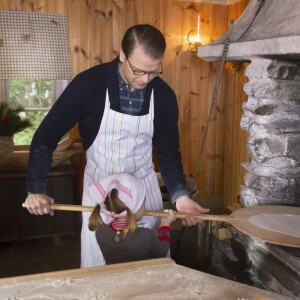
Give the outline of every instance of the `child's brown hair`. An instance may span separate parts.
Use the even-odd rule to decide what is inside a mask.
[[[112,189],[110,193],[109,192],[105,199],[104,204],[105,205],[107,210],[113,212],[117,214],[119,214],[126,210],[127,212],[126,218],[127,224],[122,233],[122,237],[125,238],[127,234],[131,234],[135,232],[137,228],[136,220],[135,219],[134,215],[128,207],[119,199],[118,194],[118,190],[116,189]],[[89,221],[88,227],[90,231],[94,231],[98,228],[104,225],[105,225],[101,217],[100,212],[100,206],[101,205],[97,204],[94,209],[90,216]]]

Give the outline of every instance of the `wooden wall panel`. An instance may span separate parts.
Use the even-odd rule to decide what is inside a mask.
[[[175,54],[172,48],[173,48],[173,30],[174,26],[173,13],[173,0],[166,0],[164,1],[163,2],[163,26],[162,31],[164,35],[166,40],[167,46],[165,53],[164,61],[164,72],[163,77],[170,85],[171,83],[172,71],[172,64],[175,58]]]
[[[242,105],[247,99],[246,95],[243,90],[243,85],[248,81],[244,74],[246,63],[243,63],[242,69],[235,73],[228,67],[226,73],[226,95],[225,118],[225,140],[224,163],[224,187],[223,191],[224,201],[224,206],[227,207],[239,202],[240,187],[243,182],[245,171],[242,166],[242,162],[250,161],[246,146],[247,140],[247,133],[240,128],[240,122],[242,115]],[[232,18],[235,22],[243,12],[250,0],[243,0],[228,6],[228,23]]]
[[[180,56],[181,64],[181,85],[181,93],[178,97],[178,102],[180,114],[179,119],[180,148],[182,152],[188,153],[188,146],[190,143],[191,134],[190,125],[191,103],[190,98],[191,94],[190,91],[191,75],[192,77],[191,69],[192,71],[191,62],[193,58],[188,50],[187,34],[191,30],[192,26],[192,11],[190,8],[190,3],[182,2],[182,33],[183,37],[182,42],[182,47]],[[190,155],[182,155],[183,164],[185,168],[186,176],[191,176],[190,171],[192,169],[191,166]]]
[[[207,141],[207,166],[205,180],[205,196],[209,198],[212,196],[221,198],[223,190],[223,167],[224,161],[223,157],[224,147],[224,116],[225,90],[224,73],[222,73],[222,77],[214,105],[208,132]],[[211,10],[210,21],[210,35],[207,41],[214,41],[227,30],[227,22],[223,22],[227,19],[227,7],[223,5],[213,5]],[[220,63],[209,63],[208,83],[207,88],[208,92],[207,95],[208,107],[207,109],[208,115],[212,104],[214,91],[216,87],[216,82],[220,66]],[[208,21],[204,20],[208,27]]]
[[[214,140],[214,144],[213,153],[215,160],[213,171],[209,171],[207,177],[207,181],[206,185],[207,195],[210,196],[213,190],[214,196],[221,197],[223,192],[224,164],[224,153],[225,139],[224,130],[226,99],[226,77],[223,71],[221,80],[216,100],[214,112],[215,128],[213,128],[212,132],[209,136]],[[211,39],[213,41],[220,37],[227,29],[227,6],[221,5],[216,5],[212,11],[212,20],[217,20],[219,21],[212,22]],[[217,75],[220,67],[220,63],[218,63],[216,67],[216,75],[215,80],[209,80],[209,90],[213,91],[215,87]],[[210,173],[214,175],[211,179]]]
[[[198,14],[201,18],[201,32],[204,45],[216,39],[226,31],[230,18],[237,19],[250,0],[243,0],[230,6],[174,0],[0,0],[0,10],[14,10],[59,13],[67,14],[69,24],[69,34],[72,77],[82,71],[99,63],[110,61],[118,54],[122,37],[127,28],[137,23],[150,23],[162,31],[167,41],[167,47],[163,63],[164,72],[163,79],[173,87],[177,95],[180,113],[179,124],[180,144],[185,173],[187,177],[195,176],[204,131],[217,74],[219,63],[208,63],[191,54],[188,49],[187,34],[190,30],[197,27]],[[238,199],[239,187],[243,179],[243,170],[241,166],[241,160],[247,160],[246,142],[247,134],[241,131],[239,125],[242,112],[241,104],[246,99],[241,87],[246,80],[242,72],[237,74],[225,69],[219,90],[218,97],[203,153],[197,184],[200,196],[224,197],[226,206]]]
[[[194,177],[197,168],[197,164],[204,135],[205,124],[206,124],[208,114],[209,96],[209,81],[211,64],[208,63],[200,59],[196,56],[193,56],[192,60],[191,77],[191,85],[190,89],[191,93],[191,115],[192,125],[195,124],[195,126],[191,126],[191,134],[192,141],[189,146],[193,147],[191,154],[191,165],[192,169],[190,171]],[[201,23],[200,27],[203,40],[208,43],[210,41],[211,19],[212,4],[194,4],[192,19],[193,23],[193,28],[197,29],[198,16],[200,16]],[[198,176],[197,180],[198,190],[200,193],[201,197],[205,197],[207,168],[211,162],[207,154],[207,138],[198,170]]]

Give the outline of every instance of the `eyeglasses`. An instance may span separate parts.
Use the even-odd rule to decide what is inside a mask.
[[[143,76],[147,74],[151,78],[153,78],[162,74],[163,72],[162,63],[160,67],[161,69],[161,71],[149,72],[141,71],[143,70],[134,69],[130,63],[129,59],[127,57],[127,60],[132,71],[135,76]]]

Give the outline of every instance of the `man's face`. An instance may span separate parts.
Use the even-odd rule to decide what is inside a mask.
[[[130,85],[134,89],[142,89],[156,76],[156,72],[158,72],[161,70],[161,66],[162,58],[156,60],[144,54],[144,52],[142,48],[138,46],[128,58],[121,49],[120,54],[120,59],[122,63],[120,69],[120,73],[124,81]],[[143,74],[144,71],[147,74]]]

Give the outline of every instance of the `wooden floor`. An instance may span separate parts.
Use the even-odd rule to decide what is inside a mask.
[[[14,242],[10,242],[0,243],[0,278],[48,272],[79,268],[80,266],[80,238],[79,234],[73,234],[75,235],[56,238],[44,238]]]

